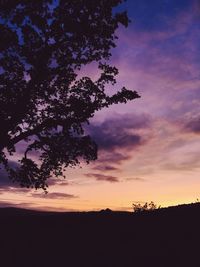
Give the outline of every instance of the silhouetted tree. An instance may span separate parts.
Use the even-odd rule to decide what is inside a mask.
[[[117,68],[104,63],[111,57],[110,49],[114,47],[116,38],[115,32],[120,24],[127,26],[129,21],[125,12],[114,14],[113,8],[123,1],[119,0],[100,0],[96,1],[86,0],[17,0],[13,1],[7,0],[0,0],[0,110],[0,161],[5,167],[11,179],[18,182],[22,186],[46,189],[48,177],[62,175],[65,167],[78,165],[83,158],[86,162],[97,159],[97,146],[88,135],[84,134],[83,124],[88,122],[95,112],[113,104],[123,103],[139,97],[137,92],[124,88],[112,96],[106,95],[105,88],[107,84],[115,84],[115,77],[118,72]],[[83,67],[92,62],[96,62],[101,74],[95,82],[88,77],[77,79],[77,74]],[[11,168],[8,161],[9,155],[15,153],[20,142],[25,148],[23,152],[18,152],[17,156],[21,155],[18,168]]]

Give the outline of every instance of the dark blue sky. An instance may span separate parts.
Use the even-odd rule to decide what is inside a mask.
[[[120,9],[124,9],[128,11],[129,18],[134,22],[134,28],[138,30],[146,31],[159,30],[157,29],[163,30],[168,27],[167,22],[168,18],[172,18],[182,11],[189,10],[194,0],[128,0],[121,5]]]

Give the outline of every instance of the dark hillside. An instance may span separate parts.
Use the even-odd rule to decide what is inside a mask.
[[[0,256],[1,266],[24,267],[56,266],[83,267],[124,267],[133,266],[137,267],[144,266],[160,267],[183,266],[200,267],[199,247],[200,241],[200,204],[193,204],[191,205],[183,205],[166,209],[161,209],[156,211],[137,214],[122,212],[110,212],[66,213],[39,212],[9,208],[0,209],[1,235]]]

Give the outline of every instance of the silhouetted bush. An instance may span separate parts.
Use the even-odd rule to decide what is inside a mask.
[[[150,203],[146,202],[145,204],[138,203],[134,203],[132,204],[133,210],[133,211],[137,213],[140,212],[148,211],[152,211],[156,209],[159,209],[160,207],[161,206],[157,206],[152,200]]]

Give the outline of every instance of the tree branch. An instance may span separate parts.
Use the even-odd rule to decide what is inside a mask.
[[[2,146],[4,146],[3,148],[7,147],[12,146],[25,139],[31,136],[35,135],[39,133],[43,130],[54,127],[59,126],[66,126],[66,123],[69,126],[70,126],[69,119],[67,123],[66,120],[60,119],[47,119],[44,121],[39,125],[34,128],[20,134],[7,141],[7,143]]]

